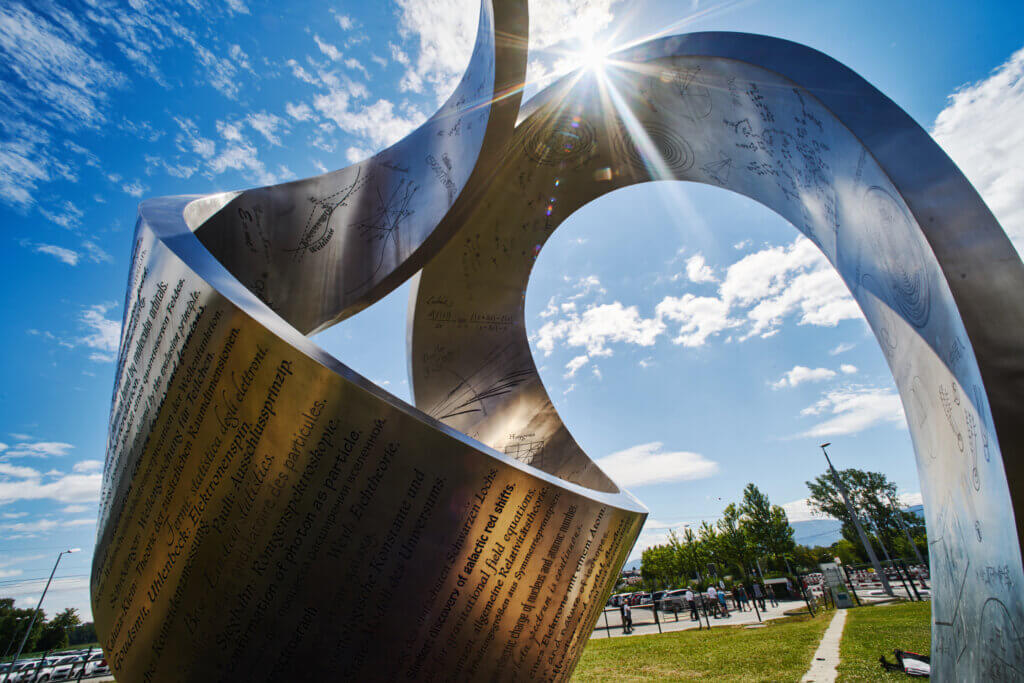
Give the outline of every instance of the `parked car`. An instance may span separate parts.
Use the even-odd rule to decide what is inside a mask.
[[[49,681],[61,681],[70,679],[80,673],[85,663],[85,656],[82,654],[71,654],[57,657],[52,660],[52,673]]]
[[[666,591],[658,603],[658,609],[664,611],[683,610],[688,607],[685,603],[685,589],[678,589],[676,590]]]
[[[14,664],[9,675],[7,680],[11,683],[28,683],[34,681],[39,681],[41,682],[50,681],[52,676],[52,666],[47,662],[36,659],[34,660],[20,660]]]
[[[88,656],[85,666],[85,676],[91,676],[108,675],[110,672],[109,666],[106,660],[105,655],[102,651],[97,651]]]
[[[638,592],[633,594],[632,593],[630,605],[635,606],[639,606],[645,604],[650,603],[650,594],[645,592]]]

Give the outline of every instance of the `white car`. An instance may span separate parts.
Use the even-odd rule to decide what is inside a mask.
[[[106,675],[110,674],[110,669],[106,659],[105,654],[101,651],[96,651],[89,655],[85,665],[85,676],[92,676]]]
[[[48,680],[53,681],[62,681],[74,678],[80,672],[85,663],[85,659],[84,655],[77,654],[73,655],[66,655],[54,658],[52,673]]]
[[[35,681],[43,682],[51,680],[52,674],[52,665],[47,661],[40,663],[40,660],[19,660],[12,669],[7,680],[13,683],[27,683]]]

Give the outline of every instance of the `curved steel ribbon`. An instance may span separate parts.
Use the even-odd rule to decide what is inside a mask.
[[[304,337],[369,305],[421,267],[444,243],[492,179],[514,127],[524,73],[527,20],[525,2],[484,3],[473,58],[460,86],[436,116],[395,146],[358,165],[307,180],[237,193],[145,201],[139,210],[112,407],[91,593],[96,627],[114,673],[120,681],[299,681],[525,677],[567,678],[646,516],[628,493],[590,490],[518,462],[430,418],[351,371]]]
[[[746,34],[704,33],[655,40],[611,57],[603,69],[569,75],[530,101],[495,180],[449,243],[423,268],[409,306],[410,372],[416,403],[433,417],[497,449],[556,476],[601,491],[616,488],[577,445],[552,406],[532,359],[524,318],[525,291],[534,260],[552,231],[580,206],[619,187],[650,180],[677,179],[718,185],[755,199],[780,214],[817,245],[844,279],[877,337],[899,388],[914,445],[925,499],[933,583],[933,677],[943,680],[1020,680],[1024,675],[1024,576],[1019,542],[1024,511],[1020,453],[1024,447],[1024,297],[1024,268],[1010,242],[973,188],[925,131],[891,101],[850,70],[817,51],[787,41]]]

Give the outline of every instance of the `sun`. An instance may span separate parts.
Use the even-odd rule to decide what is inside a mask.
[[[575,56],[580,68],[596,71],[603,71],[609,54],[611,50],[607,44],[591,40],[588,40],[582,44]]]

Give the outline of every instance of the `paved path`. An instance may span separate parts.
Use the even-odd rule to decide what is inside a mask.
[[[836,668],[840,660],[840,644],[848,610],[844,609],[836,609],[834,617],[824,634],[812,660],[810,668],[801,680],[801,683],[832,683],[836,680],[837,674]]]
[[[600,616],[593,632],[591,638],[621,637],[628,634],[623,633],[618,608]],[[678,621],[672,613],[659,612],[659,619],[662,632],[680,631],[698,628],[697,621],[690,621],[689,610],[678,613]],[[634,628],[631,635],[659,634],[658,624],[653,623],[653,616],[649,609],[634,607],[632,613]],[[755,624],[759,623],[756,613],[752,609],[741,612],[730,609],[730,618],[710,619],[711,627]],[[766,601],[767,610],[761,612],[761,620],[777,619],[785,616],[784,612],[806,606],[804,601],[781,601],[778,606],[774,607]],[[701,623],[706,629],[707,623],[702,619]],[[611,628],[606,630],[606,615],[607,625]]]

